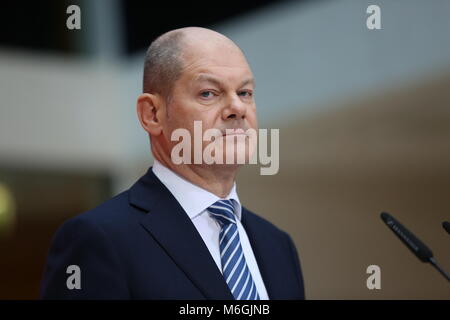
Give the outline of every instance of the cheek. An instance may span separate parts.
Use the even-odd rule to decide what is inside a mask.
[[[168,124],[172,131],[178,128],[185,128],[194,136],[194,121],[200,121],[200,123],[196,123],[196,128],[201,129],[201,135],[208,129],[213,128],[221,128],[221,120],[220,107],[214,107],[202,105],[186,95],[179,95],[172,103],[169,107],[169,111]]]
[[[258,128],[257,118],[256,114],[256,110],[253,106],[252,109],[251,107],[247,113],[246,117],[249,124],[251,128],[256,129]]]
[[[173,134],[176,130],[181,128],[190,130],[189,129],[183,122],[185,118],[184,116],[180,116],[180,111],[176,106],[172,105],[171,105],[167,111],[168,111],[163,127],[164,135],[166,139],[166,140],[171,141],[171,138]]]
[[[189,104],[185,102],[185,99],[177,99],[177,101],[173,101],[168,107],[168,126],[174,129],[179,128],[184,128],[188,129],[191,127],[188,122],[192,122],[190,119],[192,112],[189,112],[191,108]]]

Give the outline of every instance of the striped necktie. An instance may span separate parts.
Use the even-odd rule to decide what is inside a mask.
[[[245,257],[241,245],[237,226],[234,211],[234,206],[232,200],[219,200],[212,205],[207,209],[211,216],[217,220],[221,227],[219,238],[219,244],[221,256],[222,270],[223,275],[233,295],[236,300],[258,300],[260,299],[254,282],[252,276],[245,260]]]

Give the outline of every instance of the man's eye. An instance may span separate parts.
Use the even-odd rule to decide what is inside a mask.
[[[248,97],[252,97],[253,93],[249,91],[243,91],[239,92],[240,97],[241,96]]]
[[[201,97],[206,98],[211,98],[213,95],[214,94],[210,91],[204,91],[200,93]]]

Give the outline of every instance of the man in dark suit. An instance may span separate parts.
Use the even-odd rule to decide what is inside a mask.
[[[269,299],[304,299],[304,289],[300,263],[295,246],[289,235],[242,206],[236,191],[235,176],[240,165],[237,161],[217,162],[196,161],[212,143],[216,154],[231,155],[234,161],[239,156],[230,151],[242,152],[247,162],[251,156],[251,139],[246,132],[257,129],[253,75],[243,53],[231,40],[209,29],[191,27],[171,31],[161,36],[150,45],[146,55],[143,90],[137,101],[137,112],[142,126],[149,135],[155,161],[152,168],[128,190],[95,208],[67,221],[58,229],[49,252],[41,286],[41,297],[48,299],[231,299],[246,300]],[[177,155],[177,139],[172,138],[179,128],[196,137],[195,121],[200,121],[203,129],[214,129],[217,134],[208,145],[203,139]]]

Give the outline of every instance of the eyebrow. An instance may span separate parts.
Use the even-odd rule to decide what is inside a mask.
[[[218,86],[221,87],[223,86],[222,83],[219,78],[206,74],[199,74],[199,75],[195,77],[194,81],[202,81],[209,82],[213,83]],[[254,78],[250,77],[252,78],[248,78],[241,82],[241,85],[238,87],[242,87],[248,84],[253,84],[251,85],[255,86],[255,82]]]

